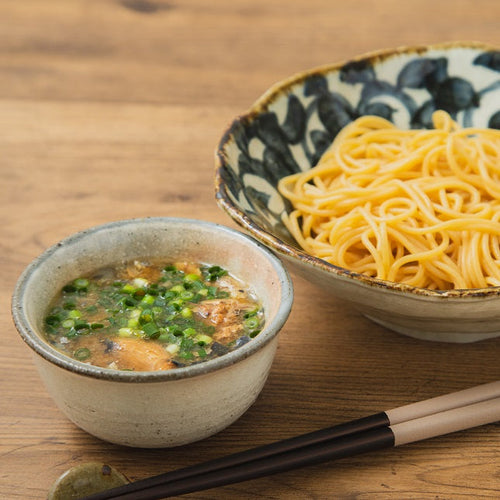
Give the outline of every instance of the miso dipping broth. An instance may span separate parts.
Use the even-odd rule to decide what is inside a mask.
[[[79,277],[65,285],[52,304],[45,318],[44,331],[47,341],[61,353],[82,362],[109,369],[143,371],[167,370],[199,363],[225,354],[248,342],[260,332],[264,323],[264,312],[259,301],[246,284],[219,266],[187,262],[164,263],[132,261],[112,267],[102,268],[90,275]]]

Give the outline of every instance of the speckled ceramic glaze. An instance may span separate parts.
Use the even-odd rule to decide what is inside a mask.
[[[75,234],[50,248],[28,266],[19,279],[14,292],[12,304],[13,319],[22,338],[31,347],[38,370],[48,390],[61,410],[78,426],[101,439],[119,444],[138,447],[165,447],[176,446],[199,440],[220,431],[240,417],[256,399],[266,380],[274,358],[279,333],[289,314],[294,296],[288,274],[279,260],[265,247],[247,236],[223,226],[201,221],[171,218],[150,218],[115,222]],[[41,331],[45,315],[51,301],[65,283],[100,267],[135,258],[157,258],[218,264],[248,283],[262,302],[266,317],[265,327],[258,336],[236,350],[218,358],[202,363],[166,371],[148,372],[119,371],[97,367],[71,359],[56,351],[44,340]]]
[[[248,112],[234,121],[221,140],[216,157],[216,198],[219,205],[238,223],[260,241],[281,255],[295,272],[351,303],[369,318],[398,332],[423,339],[453,342],[471,342],[500,335],[500,290],[496,288],[439,292],[369,278],[329,264],[301,251],[281,222],[281,214],[290,208],[276,190],[278,179],[293,173],[311,169],[342,127],[360,116],[368,114],[380,115],[404,129],[429,127],[432,113],[437,109],[445,109],[460,125],[500,128],[500,50],[477,43],[452,43],[428,47],[407,48],[370,54],[345,63],[318,68],[294,76],[274,86],[261,97]]]

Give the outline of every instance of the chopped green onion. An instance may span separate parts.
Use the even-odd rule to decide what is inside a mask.
[[[80,333],[83,330],[88,330],[90,329],[90,325],[86,322],[81,320],[76,319],[78,320],[75,320],[75,324],[74,326],[76,330]]]
[[[57,326],[60,324],[61,320],[60,316],[55,314],[51,315],[48,315],[45,319],[45,323],[48,325],[53,326]]]
[[[184,328],[183,332],[182,332],[185,337],[192,337],[196,335],[197,333],[196,329],[192,328],[193,327],[189,327],[185,329]]]
[[[252,317],[252,316],[256,316],[260,309],[258,308],[260,307],[255,307],[254,309],[246,311],[244,315],[245,320],[246,319]]]
[[[73,284],[77,291],[86,291],[88,288],[89,284],[89,280],[85,278],[78,278],[73,281]]]
[[[174,355],[178,353],[180,349],[180,346],[177,344],[168,344],[165,348],[165,349],[169,354]]]
[[[123,300],[123,304],[127,307],[134,307],[137,305],[137,301],[133,298],[131,297],[127,297]]]
[[[212,337],[203,334],[199,334],[195,336],[194,339],[200,346],[205,345],[211,344],[213,341]]]
[[[141,304],[150,305],[154,304],[155,300],[155,297],[151,295],[147,294],[142,298],[141,303]]]
[[[215,281],[219,278],[228,274],[228,272],[219,266],[212,266],[207,269],[208,276],[208,280],[211,281]]]
[[[183,332],[181,328],[177,325],[173,325],[168,327],[167,328],[169,332],[170,333],[177,337],[179,337],[183,335]]]
[[[132,328],[138,328],[139,324],[139,320],[136,318],[130,318],[127,323],[127,327]]]
[[[125,338],[134,337],[135,335],[135,331],[131,328],[127,328],[123,327],[118,330],[118,335],[121,337],[127,337]]]
[[[134,291],[136,292],[133,293],[133,297],[138,300],[142,299],[146,294],[146,292],[144,288],[140,288]]]
[[[134,286],[137,288],[145,288],[149,283],[146,279],[142,278],[135,278],[133,281]]]
[[[193,298],[194,297],[194,293],[188,290],[185,290],[180,293],[180,298],[187,301]]]
[[[141,314],[139,318],[139,323],[142,324],[148,323],[152,321],[153,319],[152,311],[149,309],[145,309]]]
[[[163,343],[170,342],[171,338],[170,334],[168,333],[160,333],[160,334],[157,339],[158,341]]]
[[[83,361],[87,359],[91,356],[91,351],[87,348],[79,348],[73,353],[74,358],[80,361]]]
[[[170,290],[164,294],[163,297],[167,302],[172,300],[176,298],[178,295],[178,293],[174,292],[173,292]]]
[[[150,338],[154,338],[154,336],[159,336],[160,332],[159,328],[155,323],[151,322],[147,323],[142,326],[142,329],[146,336]]]
[[[137,308],[138,309],[133,309],[129,314],[129,318],[133,318],[138,319],[140,316],[142,312],[141,309]]]
[[[260,323],[259,319],[257,317],[253,316],[251,317],[246,319],[244,322],[245,327],[251,330],[252,330],[259,327]]]
[[[192,317],[192,313],[193,314],[191,309],[187,307],[184,307],[180,312],[181,316],[184,318],[188,318]]]
[[[65,336],[69,339],[70,339],[74,338],[78,336],[78,334],[74,328],[70,328],[68,332],[67,332]]]
[[[181,300],[181,299],[177,299],[170,302],[168,304],[174,308],[174,310],[179,311],[183,308],[184,301]]]
[[[126,283],[128,284],[123,285],[122,289],[121,287],[121,292],[123,293],[127,293],[131,294],[135,292],[136,291],[136,287],[132,286],[133,285]]]

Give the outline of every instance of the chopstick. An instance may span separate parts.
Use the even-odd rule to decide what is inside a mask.
[[[490,383],[396,408],[348,422],[237,453],[192,466],[179,469],[88,496],[84,500],[154,500],[235,483],[314,464],[376,450],[398,446],[494,422],[500,420],[500,381]]]

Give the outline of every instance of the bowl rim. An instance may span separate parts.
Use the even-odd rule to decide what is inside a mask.
[[[406,293],[416,297],[453,300],[466,298],[475,299],[485,297],[500,296],[500,286],[483,288],[442,290],[433,290],[367,276],[329,263],[306,252],[297,246],[290,245],[257,224],[241,209],[233,201],[223,180],[223,171],[228,168],[229,158],[226,149],[231,142],[235,142],[234,137],[238,128],[252,123],[259,114],[267,110],[272,103],[293,86],[301,84],[310,76],[338,72],[346,63],[371,61],[375,63],[400,55],[408,55],[412,53],[419,56],[431,51],[448,51],[456,49],[475,49],[487,51],[499,51],[496,45],[475,41],[449,41],[430,45],[401,46],[396,48],[371,51],[339,62],[325,64],[298,72],[273,84],[259,97],[254,102],[249,109],[236,117],[224,131],[215,151],[215,177],[214,182],[216,203],[239,225],[251,234],[255,239],[284,257],[294,260],[340,278],[349,280],[363,287],[378,288],[383,289],[390,293]]]
[[[213,222],[189,218],[171,217],[145,217],[119,220],[97,225],[75,232],[49,247],[31,261],[22,272],[17,281],[11,298],[11,313],[13,321],[20,336],[33,352],[50,363],[75,374],[86,376],[97,379],[121,382],[138,382],[145,383],[184,379],[208,374],[231,366],[251,356],[269,344],[279,333],[291,311],[294,294],[291,278],[285,266],[273,252],[252,237],[232,228]],[[202,227],[212,232],[225,233],[231,237],[238,239],[268,260],[275,273],[280,286],[281,296],[275,315],[264,326],[263,330],[254,339],[235,350],[216,358],[193,365],[161,371],[122,371],[99,367],[75,360],[59,352],[42,339],[31,327],[24,310],[24,298],[32,276],[40,266],[62,248],[79,242],[95,234],[103,233],[114,228],[123,228],[125,234],[133,225],[148,224],[167,226],[181,226]]]

